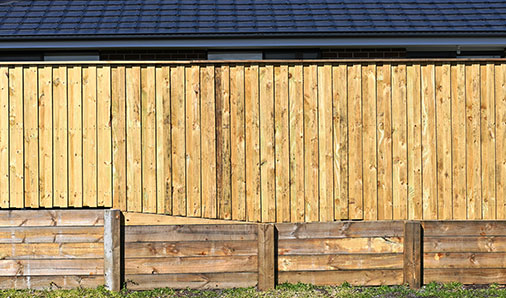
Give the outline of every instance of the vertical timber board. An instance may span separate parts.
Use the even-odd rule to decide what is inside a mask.
[[[142,179],[142,212],[147,213],[156,213],[157,209],[156,170],[156,114],[155,83],[155,66],[146,66],[141,68],[141,145],[142,159],[141,163]]]
[[[318,97],[317,65],[304,65],[304,72],[303,76],[304,88],[304,157],[305,163],[304,167],[305,173],[305,221],[310,222],[315,222],[319,220],[319,154],[318,149],[319,145],[318,140]]]
[[[122,211],[127,211],[127,180],[126,135],[126,81],[125,66],[117,66],[111,69],[112,75],[112,88],[111,92],[112,118],[112,149],[113,175],[112,179],[113,187],[113,207]]]
[[[332,65],[318,65],[318,120],[319,156],[319,192],[320,196],[319,211],[319,222],[328,222],[334,220],[334,210],[333,159],[333,144],[332,115],[333,111],[332,104],[333,99],[332,92]]]
[[[9,208],[9,116],[9,96],[8,67],[0,67],[0,143],[0,208]]]
[[[436,147],[436,125],[435,121],[436,117],[435,104],[435,72],[434,65],[430,64],[421,66],[422,102],[422,118],[421,116],[422,124],[422,182],[423,186],[422,193],[423,219],[437,219],[437,190]]]
[[[407,208],[408,210],[407,219],[422,219],[423,214],[422,201],[422,137],[421,102],[421,66],[417,64],[407,66],[407,105],[408,127],[407,135],[408,173],[408,197]]]
[[[25,206],[31,208],[39,208],[39,189],[38,185],[39,179],[38,174],[39,170],[38,165],[39,164],[38,157],[38,103],[37,82],[38,78],[37,71],[37,67],[33,66],[24,68],[24,101],[23,105],[24,109],[24,123],[25,127],[24,132],[24,148],[25,186]]]
[[[258,65],[250,65],[245,67],[245,113],[246,139],[245,138],[246,153],[246,220],[250,222],[259,222],[261,218],[260,191],[260,131],[259,82],[259,70]]]
[[[67,135],[68,121],[67,117],[68,113],[67,109],[68,105],[67,92],[67,68],[64,66],[61,66],[53,68],[53,152],[53,175],[54,207],[62,207],[64,208],[68,206],[68,152]]]
[[[407,219],[407,160],[407,105],[406,82],[406,65],[396,65],[392,67],[392,153],[393,193],[392,201],[393,203],[393,219]]]
[[[194,217],[201,217],[201,187],[200,183],[201,177],[201,150],[200,105],[200,66],[194,65],[185,68],[186,74],[185,104],[186,108],[185,114],[186,118],[186,182],[187,216]]]
[[[262,222],[274,222],[276,219],[275,182],[275,174],[274,121],[274,74],[272,65],[260,66],[260,130],[261,188]]]
[[[447,220],[452,219],[452,166],[451,145],[452,137],[451,108],[450,87],[451,83],[450,68],[450,64],[436,65],[435,81],[436,87],[436,121],[437,125],[436,134],[437,165],[438,209],[438,219]]]
[[[377,170],[378,166],[377,161],[377,140],[376,135],[377,131],[377,105],[376,82],[376,64],[363,65],[362,76],[362,99],[364,108],[363,111],[363,168],[363,182],[364,220],[378,220],[378,195],[377,191],[378,179]]]
[[[480,66],[481,80],[481,88],[480,93],[481,97],[480,112],[481,119],[480,123],[481,133],[481,153],[482,171],[481,175],[482,189],[482,219],[496,219],[496,173],[495,169],[496,151],[496,131],[495,112],[494,65],[489,63]]]
[[[112,207],[112,146],[111,141],[112,137],[111,126],[111,70],[110,66],[101,66],[97,68],[97,165],[98,177],[97,181],[98,199],[98,207]]]
[[[276,180],[276,218],[278,222],[290,222],[290,204],[289,179],[290,175],[289,168],[289,116],[288,111],[289,107],[288,88],[288,65],[277,65],[275,68],[274,82],[275,80],[275,110],[275,158]]]
[[[497,200],[497,219],[506,219],[506,208],[505,210],[506,202],[506,64],[497,64],[495,67],[495,74],[496,116],[496,180],[497,194],[496,192]]]
[[[230,141],[230,70],[228,65],[223,65],[215,68],[216,119],[217,173],[217,182],[218,218],[223,219],[231,219],[231,160],[230,156],[231,152]]]
[[[127,130],[126,134],[127,138],[127,197],[127,211],[138,212],[142,212],[142,187],[141,164],[142,149],[141,146],[141,101],[140,92],[141,74],[139,66],[129,66],[126,70],[126,120]]]
[[[82,207],[83,203],[83,165],[82,142],[83,138],[82,121],[82,68],[79,66],[73,66],[68,68],[68,166],[69,170],[68,179],[68,195],[69,207]],[[43,169],[42,164],[40,169]]]
[[[404,224],[404,243],[403,247],[404,251],[403,255],[404,261],[403,272],[404,280],[403,284],[408,284],[410,288],[417,289],[423,285],[422,277],[423,279],[422,268],[422,249],[423,245],[422,240],[422,227],[420,222],[408,221]]]
[[[393,220],[392,185],[392,109],[391,86],[391,64],[385,64],[377,67],[377,116],[378,168],[378,220]]]
[[[348,164],[348,104],[347,81],[347,64],[333,66],[333,114],[334,154],[333,158],[334,178],[334,218],[337,220],[349,218],[348,205]]]
[[[452,149],[452,186],[453,204],[452,208],[453,212],[453,219],[462,220],[466,219],[466,144],[466,106],[465,83],[465,64],[460,63],[451,66],[451,111],[452,137],[451,141]]]
[[[303,65],[291,65],[288,70],[289,98],[289,143],[290,165],[289,171],[290,191],[290,216],[291,222],[303,222],[305,214],[304,211],[304,131],[303,124],[304,113],[303,109],[304,105],[303,90]]]
[[[83,69],[83,153],[83,206],[88,207],[97,207],[97,162],[96,121],[97,110],[96,91],[97,87],[96,66],[88,66]]]
[[[183,65],[170,68],[171,82],[170,81],[171,89],[171,99],[170,103],[171,107],[171,142],[172,174],[172,181],[173,185],[172,190],[172,196],[173,204],[172,215],[186,215],[186,185],[185,156],[185,99],[184,95],[185,89],[185,73]]]
[[[231,142],[231,183],[232,205],[232,220],[245,220],[246,216],[246,203],[245,152],[245,119],[244,74],[244,66],[240,65],[230,67],[230,118],[231,124],[230,128]]]
[[[476,219],[481,219],[482,212],[481,207],[481,194],[482,190],[481,185],[481,161],[480,118],[480,64],[468,64],[466,67],[466,75],[465,73],[466,82],[466,160],[467,204],[467,219],[471,220]]]
[[[23,187],[24,183],[24,172],[23,157],[24,153],[23,146],[23,131],[24,127],[23,122],[23,66],[18,66],[13,68],[9,68],[9,130],[10,144],[9,149],[10,153],[9,158],[9,172],[10,208],[24,208],[24,191]]]
[[[363,175],[362,170],[363,152],[362,133],[363,135],[362,108],[361,64],[348,65],[348,102],[349,146],[348,150],[349,162],[349,211],[350,219],[363,219]]]
[[[156,156],[156,167],[157,213],[162,214],[172,214],[172,177],[171,173],[172,169],[171,158],[171,129],[170,125],[171,121],[170,77],[170,66],[160,66],[156,68]]]
[[[39,189],[40,207],[51,208],[53,207],[53,106],[52,83],[52,67],[47,66],[39,68],[38,95],[39,113],[38,117],[39,121]],[[81,94],[81,88],[79,88],[79,94]]]
[[[215,70],[214,66],[210,65],[205,67],[201,68],[201,98],[202,146],[202,217],[209,218],[217,218],[217,199],[216,168],[216,130],[215,83],[214,79],[215,75]]]
[[[121,232],[121,214],[120,210],[113,210],[104,210],[104,276],[106,289],[107,288],[112,291],[117,291],[121,290]]]
[[[271,290],[275,288],[275,242],[275,226],[272,224],[258,224],[258,290],[263,291]]]

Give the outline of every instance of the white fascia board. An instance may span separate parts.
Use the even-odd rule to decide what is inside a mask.
[[[128,48],[198,48],[213,49],[232,48],[236,49],[259,48],[309,47],[450,47],[454,46],[469,47],[506,47],[506,37],[485,37],[481,38],[477,37],[468,38],[464,37],[458,38],[447,37],[441,38],[398,38],[388,37],[386,38],[279,38],[275,39],[269,38],[227,39],[141,39],[119,40],[52,40],[22,41],[0,41],[0,48],[5,50],[24,49],[101,49]]]

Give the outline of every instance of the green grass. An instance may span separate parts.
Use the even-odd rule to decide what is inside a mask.
[[[347,284],[339,286],[328,286],[322,287],[303,284],[281,284],[274,290],[266,292],[259,292],[252,288],[247,288],[223,290],[190,290],[157,289],[149,291],[133,291],[123,290],[118,293],[109,292],[105,288],[89,289],[61,290],[56,289],[40,291],[26,290],[10,290],[0,291],[0,298],[23,298],[27,297],[54,298],[75,298],[79,297],[100,298],[142,298],[195,297],[202,297],[206,298],[221,297],[226,298],[230,297],[287,298],[323,297],[352,298],[395,298],[406,297],[410,298],[423,297],[433,298],[496,297],[506,297],[506,287],[495,285],[480,287],[474,287],[464,286],[458,283],[446,284],[431,283],[418,290],[412,290],[404,286],[359,287],[353,287]]]

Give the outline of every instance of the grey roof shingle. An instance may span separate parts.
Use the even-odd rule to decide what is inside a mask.
[[[479,36],[488,35],[506,36],[506,1],[492,0],[465,1],[461,0],[267,0],[129,0],[122,1],[106,0],[73,1],[67,0],[37,1],[38,0],[0,1],[0,38],[6,39],[19,38],[41,38],[98,37],[153,36],[225,36],[230,35],[253,36],[316,35],[320,36],[339,35],[397,35],[467,35]]]

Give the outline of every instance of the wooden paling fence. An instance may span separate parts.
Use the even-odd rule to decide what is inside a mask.
[[[0,64],[0,208],[113,207],[126,211],[259,222],[322,222],[346,219],[382,220],[401,219],[506,219],[506,65],[503,60],[393,60],[389,61],[222,62],[162,63]]]
[[[105,284],[109,289],[118,290],[123,285],[132,291],[167,287],[176,288],[212,288],[257,287],[262,290],[271,289],[278,283],[308,283],[320,285],[339,285],[347,282],[353,285],[394,285],[407,284],[415,288],[430,282],[460,282],[466,284],[506,284],[506,221],[347,221],[327,223],[264,223],[169,225],[132,225],[122,220],[120,210],[13,210],[0,212],[0,289],[19,288],[23,289],[95,287]]]

